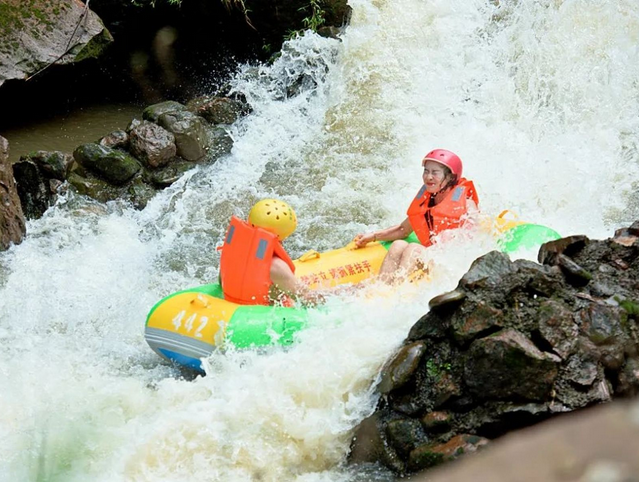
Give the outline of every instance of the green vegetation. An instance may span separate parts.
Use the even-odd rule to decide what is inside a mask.
[[[629,315],[633,315],[635,316],[639,315],[639,303],[633,300],[627,299],[620,299],[619,297],[615,297],[616,300],[621,306]]]
[[[310,7],[310,15],[301,20],[306,28],[316,32],[325,22],[325,11],[322,5],[322,0],[310,0],[309,5],[300,9],[300,11],[308,11]]]
[[[447,362],[445,363],[437,363],[434,359],[429,359],[426,364],[426,368],[427,374],[431,377],[436,378],[443,372],[450,372],[452,368],[452,364]]]
[[[307,12],[310,14],[302,19],[302,23],[305,28],[296,30],[290,30],[285,37],[286,40],[291,39],[303,34],[305,31],[310,30],[316,33],[320,27],[325,23],[326,12],[322,5],[322,0],[310,0],[309,4],[299,9],[302,12]]]
[[[22,16],[20,11],[16,7],[12,6],[2,3],[0,3],[0,33],[4,35],[9,33],[14,30],[19,30],[25,27],[22,21]]]
[[[27,28],[31,28],[33,32],[37,32],[43,24],[47,29],[51,29],[54,23],[50,18],[51,13],[46,9],[52,9],[53,14],[57,15],[59,12],[59,8],[53,8],[44,2],[35,2],[32,0],[23,2],[16,2],[12,4],[6,3],[0,3],[0,35],[7,37],[15,32]],[[44,7],[39,9],[37,5]]]

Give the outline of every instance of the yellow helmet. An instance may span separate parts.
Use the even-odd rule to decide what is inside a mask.
[[[251,208],[248,218],[248,223],[255,227],[259,227],[267,230],[278,236],[279,240],[283,240],[295,231],[297,225],[297,221],[295,213],[291,207],[285,202],[275,199],[265,199],[258,202]]]

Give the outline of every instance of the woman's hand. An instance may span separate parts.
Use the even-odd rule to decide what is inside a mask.
[[[376,241],[376,233],[367,233],[365,234],[359,234],[353,239],[354,245],[355,243],[356,248],[361,248],[367,245],[368,243]]]

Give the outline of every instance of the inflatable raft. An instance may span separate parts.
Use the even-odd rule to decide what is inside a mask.
[[[224,300],[220,284],[209,284],[174,293],[160,300],[150,311],[146,319],[145,338],[151,348],[163,358],[189,368],[201,371],[201,359],[209,356],[216,348],[230,344],[238,348],[249,348],[277,344],[286,345],[294,342],[294,335],[305,326],[308,314],[307,309],[300,307],[249,305],[240,305]],[[351,244],[341,248],[321,253],[310,251],[294,261],[297,276],[304,280],[314,289],[331,287],[342,284],[356,284],[378,273],[391,242],[373,242],[362,248],[357,249]],[[557,239],[561,236],[553,230],[544,226],[526,223],[508,217],[505,210],[487,227],[498,236],[498,244],[504,252],[513,252],[519,249],[533,248],[547,241]],[[413,233],[406,241],[419,242]]]

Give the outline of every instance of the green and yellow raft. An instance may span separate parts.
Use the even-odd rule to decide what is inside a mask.
[[[229,344],[239,348],[249,348],[277,344],[286,345],[293,342],[295,334],[306,325],[308,314],[307,309],[300,307],[241,305],[224,300],[220,284],[209,284],[174,293],[160,300],[148,313],[145,330],[145,338],[152,349],[163,358],[183,366],[201,371],[201,359],[207,357],[218,347]],[[341,248],[321,253],[310,251],[294,261],[297,276],[304,280],[313,288],[325,288],[343,284],[356,284],[377,274],[391,242],[374,242],[356,250],[352,244]],[[490,228],[498,237],[498,244],[504,252],[513,252],[522,249],[529,249],[560,237],[557,232],[547,227],[505,218],[506,210],[490,223]],[[411,242],[419,242],[413,233],[407,240]]]

